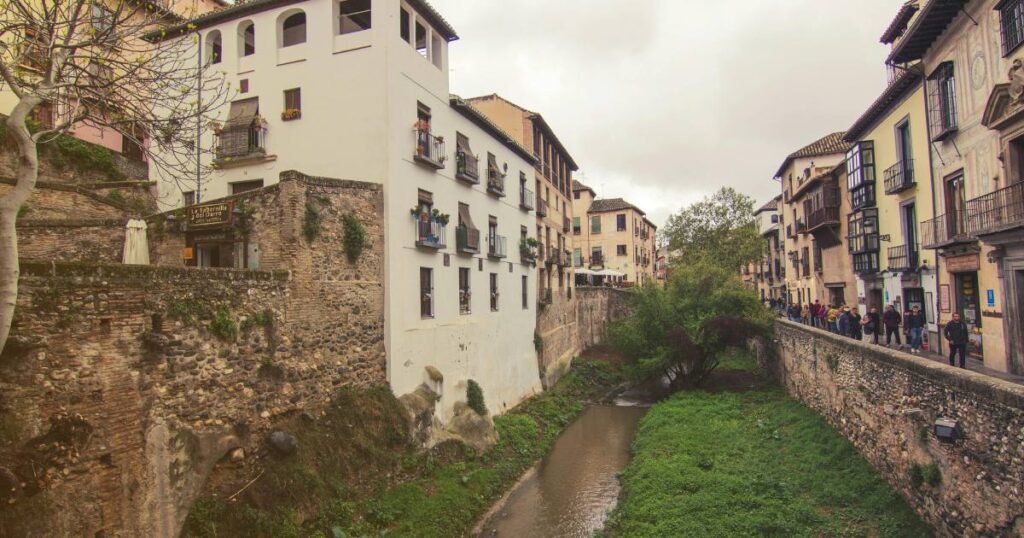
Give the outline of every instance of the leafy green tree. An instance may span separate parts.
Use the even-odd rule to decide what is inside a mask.
[[[748,338],[765,333],[772,320],[754,292],[746,288],[732,269],[704,260],[679,265],[675,267],[665,288],[647,287],[637,292],[631,301],[632,315],[610,328],[610,339],[623,354],[634,362],[636,374],[643,377],[665,374],[676,388],[703,383],[718,366],[726,350],[744,345]]]
[[[753,214],[755,200],[729,187],[725,187],[714,194],[683,209],[669,218],[662,233],[668,243],[670,252],[676,253],[671,261],[672,265],[708,262],[734,270],[761,257],[762,243]]]

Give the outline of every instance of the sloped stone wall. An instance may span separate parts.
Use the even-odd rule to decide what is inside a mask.
[[[958,369],[927,359],[840,337],[788,321],[776,321],[774,341],[757,343],[759,362],[779,380],[791,394],[822,414],[834,428],[843,433],[882,475],[941,536],[1024,536],[1024,387],[977,373]],[[949,417],[959,422],[964,437],[951,444],[940,442],[932,432],[936,418]]]

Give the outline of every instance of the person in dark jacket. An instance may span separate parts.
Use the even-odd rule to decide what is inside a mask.
[[[944,331],[944,335],[948,342],[950,350],[949,355],[949,365],[955,366],[954,356],[959,353],[959,367],[966,370],[966,350],[968,339],[968,329],[965,323],[961,319],[959,313],[954,313],[950,322],[946,324]]]
[[[891,343],[894,335],[897,346],[902,344],[899,330],[902,320],[900,314],[896,311],[892,305],[887,305],[882,316],[882,321],[884,326],[886,338],[886,344],[888,347]]]
[[[871,307],[861,323],[863,324],[865,334],[872,336],[874,344],[879,344],[879,334],[881,331],[881,318],[876,307]]]
[[[906,316],[905,325],[907,332],[909,342],[912,348],[911,352],[914,354],[919,354],[922,343],[922,334],[926,324],[925,316],[920,310],[918,306],[914,305],[911,310]]]
[[[854,339],[859,341],[863,339],[862,324],[862,317],[859,312],[860,311],[855,309],[849,312],[849,329],[850,333],[849,336]]]

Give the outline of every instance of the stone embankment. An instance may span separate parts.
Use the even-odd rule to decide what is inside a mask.
[[[794,396],[822,414],[834,428],[843,433],[882,475],[941,536],[1024,536],[1024,387],[1012,383],[866,343],[854,341],[787,321],[776,321],[774,341],[757,343],[758,360]],[[934,426],[939,418],[955,420],[960,430],[957,440],[946,442],[935,435]]]

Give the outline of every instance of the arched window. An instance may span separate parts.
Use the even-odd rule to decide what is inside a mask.
[[[240,56],[248,56],[255,53],[255,25],[250,21],[243,23],[240,30]]]
[[[282,47],[286,47],[306,42],[306,17],[305,13],[300,11],[285,18],[282,24]]]
[[[207,35],[207,53],[206,58],[207,64],[217,64],[221,62],[222,58],[222,44],[221,33],[215,29]]]

